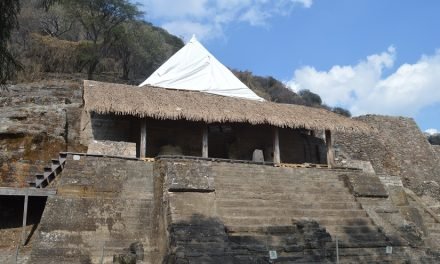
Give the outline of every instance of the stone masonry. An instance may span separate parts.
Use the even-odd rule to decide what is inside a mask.
[[[367,115],[358,117],[355,119],[365,122],[373,127],[377,131],[371,134],[365,135],[346,133],[337,133],[335,137],[336,153],[338,157],[372,162],[371,163],[376,173],[400,177],[405,187],[408,187],[414,191],[420,196],[426,195],[439,200],[440,194],[440,160],[433,147],[427,140],[412,118]]]
[[[31,253],[30,263],[111,263],[113,258],[127,253],[130,245],[137,242],[141,244],[145,251],[143,263],[158,263],[151,260],[154,248],[151,244],[151,230],[153,203],[153,164],[148,162],[125,159],[97,157],[80,155],[69,155],[64,169],[61,176],[54,183],[59,192],[55,197],[49,198],[41,221],[36,240]]]

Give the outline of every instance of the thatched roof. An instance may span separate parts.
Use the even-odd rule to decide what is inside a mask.
[[[140,87],[125,85],[92,81],[84,81],[84,98],[86,111],[102,114],[111,113],[121,115],[131,115],[139,117],[148,117],[159,119],[201,121],[209,123],[239,122],[253,124],[267,124],[279,127],[302,128],[313,130],[322,130],[368,132],[372,129],[366,124],[331,112],[324,109],[288,104],[282,104],[270,102],[262,102],[215,95],[194,91],[187,91],[167,89],[155,87]]]

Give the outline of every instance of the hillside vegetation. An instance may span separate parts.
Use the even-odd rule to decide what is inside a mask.
[[[26,79],[38,78],[41,73],[86,73],[88,79],[94,79],[94,75],[101,74],[111,74],[126,82],[142,79],[149,74],[174,53],[183,46],[182,40],[168,33],[164,30],[144,21],[140,18],[142,14],[136,5],[132,4],[126,0],[57,0],[28,0],[21,2],[21,11],[18,16],[19,28],[12,35],[10,43],[10,50],[25,67],[19,78]]]
[[[20,2],[20,9],[17,18],[19,26],[10,36],[8,50],[23,67],[16,77],[16,81],[32,81],[54,73],[64,76],[79,74],[89,79],[97,79],[103,81],[137,84],[141,82],[184,45],[182,40],[162,29],[142,20],[143,13],[139,11],[138,6],[127,0],[29,0]],[[332,108],[324,105],[319,95],[306,90],[296,93],[289,89],[281,82],[272,77],[255,76],[251,72],[233,70],[234,74],[259,95],[267,100],[281,103],[296,104],[325,108],[343,115],[351,116],[347,110],[340,108]]]

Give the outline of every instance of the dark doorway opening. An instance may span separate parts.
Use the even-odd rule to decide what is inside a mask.
[[[11,243],[16,244],[20,241],[22,232],[24,204],[24,196],[0,196],[0,245],[5,247],[12,246]],[[40,197],[28,196],[28,202],[26,232],[26,243],[31,239],[40,222],[47,201],[47,197]]]

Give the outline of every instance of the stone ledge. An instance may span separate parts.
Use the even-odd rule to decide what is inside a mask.
[[[362,173],[360,174],[350,174],[342,176],[347,186],[352,194],[357,197],[366,197],[383,198],[387,198],[389,195],[387,191],[385,190],[384,186],[380,180],[376,175]]]

